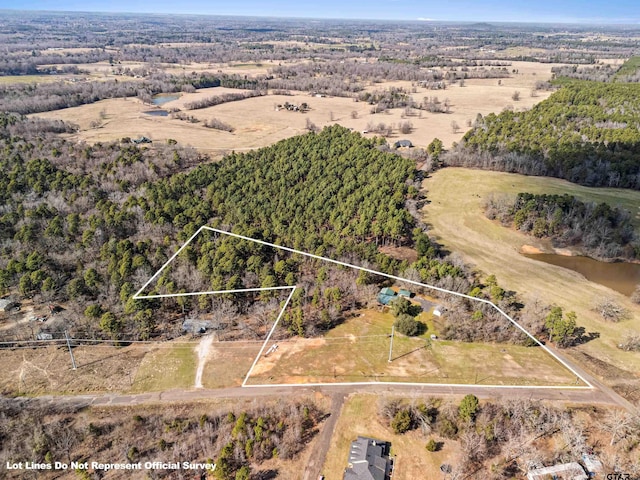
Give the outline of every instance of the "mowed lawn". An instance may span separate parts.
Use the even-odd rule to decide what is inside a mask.
[[[297,338],[278,342],[278,350],[260,358],[249,380],[249,384],[365,382],[377,381],[396,382],[516,385],[575,385],[576,377],[540,348],[492,344],[474,344],[430,339],[430,329],[422,337],[408,337],[396,333],[393,343],[392,362],[388,362],[390,347],[390,333],[394,318],[390,313],[372,309],[357,311],[355,316],[330,331],[324,337],[308,339]]]
[[[640,370],[640,354],[620,351],[617,347],[624,333],[631,330],[640,331],[640,308],[623,295],[603,286],[588,281],[578,273],[524,257],[519,252],[525,244],[540,248],[549,247],[546,243],[487,219],[484,214],[484,200],[491,194],[516,194],[520,192],[559,194],[567,193],[588,201],[606,202],[632,210],[637,226],[640,221],[640,192],[627,190],[583,187],[558,179],[458,168],[446,168],[437,172],[424,181],[423,186],[430,203],[423,208],[424,221],[431,225],[430,235],[450,250],[462,254],[465,261],[474,265],[487,274],[495,274],[502,288],[517,291],[527,301],[537,299],[547,304],[555,304],[577,313],[577,323],[585,327],[587,332],[598,332],[600,337],[577,348],[594,357],[629,372],[628,378],[634,378]],[[593,309],[598,300],[610,297],[631,311],[631,319],[616,324],[604,322]]]
[[[133,392],[163,391],[165,390],[190,388],[194,386],[195,376],[197,365],[197,354],[195,350],[197,342],[172,343],[168,342],[160,345],[148,353],[141,363],[135,376],[132,388]]]
[[[444,463],[454,463],[459,446],[458,442],[433,436],[436,440],[443,442],[443,448],[437,452],[431,453],[424,448],[428,439],[417,430],[411,431],[400,435],[394,434],[392,429],[386,426],[382,421],[379,414],[379,406],[381,401],[378,396],[362,394],[349,397],[343,407],[332,438],[331,443],[322,472],[326,479],[339,479],[343,477],[344,470],[347,466],[351,442],[356,439],[358,435],[366,436],[391,442],[391,453],[395,458],[394,480],[436,479],[443,478],[438,466]]]

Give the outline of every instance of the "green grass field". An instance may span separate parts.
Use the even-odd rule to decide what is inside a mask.
[[[621,76],[633,75],[637,72],[640,67],[640,56],[632,56],[624,63],[616,73],[615,76],[616,79]]]
[[[389,336],[394,319],[390,313],[371,310],[356,311],[356,316],[328,332],[324,337],[308,339],[295,338],[287,341],[279,341],[277,351],[260,359],[249,380],[249,384],[365,382],[371,381],[500,385],[575,385],[575,376],[540,348],[495,344],[475,344],[429,339],[432,329],[419,337],[409,337],[399,334],[395,334],[391,359],[389,363],[390,340]]]
[[[52,75],[16,75],[14,76],[0,76],[0,84],[32,83],[39,83],[59,81],[64,80],[60,76]]]
[[[197,355],[195,351],[196,342],[189,343],[166,343],[151,351],[144,358],[139,367],[133,382],[132,392],[161,391],[182,388],[189,388],[194,386],[195,374],[197,366]]]
[[[519,292],[526,301],[536,298],[547,304],[556,304],[567,310],[576,310],[579,325],[583,325],[588,332],[598,332],[601,337],[577,348],[597,358],[629,372],[629,378],[633,378],[640,369],[640,355],[619,350],[616,346],[625,332],[631,330],[640,331],[640,308],[624,296],[606,287],[590,282],[575,272],[527,258],[520,254],[521,247],[526,244],[541,248],[549,246],[543,242],[485,218],[483,203],[489,194],[515,194],[523,192],[561,194],[566,193],[574,195],[582,200],[605,202],[632,210],[638,226],[640,203],[640,192],[627,190],[588,188],[557,179],[460,168],[447,168],[439,171],[424,181],[423,185],[430,203],[423,208],[424,220],[432,226],[430,235],[450,250],[463,255],[464,260],[474,265],[487,274],[495,274],[502,287]],[[595,303],[606,296],[612,298],[632,312],[632,319],[616,324],[604,322],[593,310]]]

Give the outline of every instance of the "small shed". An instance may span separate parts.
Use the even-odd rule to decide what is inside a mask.
[[[440,305],[436,305],[438,306],[434,307],[433,314],[434,316],[441,317],[444,312],[444,307]]]
[[[378,295],[378,302],[383,305],[388,305],[393,299],[397,297],[396,292],[390,288],[387,287],[382,289]]]
[[[394,147],[395,149],[402,148],[409,148],[413,147],[413,145],[411,141],[406,139],[402,139],[404,140],[399,140],[394,143]]]
[[[53,335],[51,333],[47,332],[40,332],[36,335],[36,339],[42,341],[51,340],[53,339]]]
[[[205,320],[201,320],[193,318],[188,318],[183,322],[182,327],[183,331],[188,333],[195,334],[203,334],[208,330],[212,328],[211,322]]]
[[[587,471],[590,476],[596,476],[598,473],[603,471],[603,464],[595,455],[587,453],[583,453],[582,458],[583,463]]]
[[[560,478],[564,480],[589,480],[582,466],[576,462],[572,462],[563,464],[531,470],[527,473],[527,480],[545,480],[549,478]]]
[[[7,298],[3,298],[5,299],[0,299],[0,311],[9,312],[20,309],[20,304]]]
[[[407,298],[411,298],[413,295],[413,293],[408,290],[404,289],[400,289],[398,292],[398,295]]]

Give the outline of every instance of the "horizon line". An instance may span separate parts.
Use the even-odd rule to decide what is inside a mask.
[[[468,20],[439,19],[422,17],[399,19],[370,18],[360,17],[327,17],[307,16],[265,15],[200,13],[169,11],[162,12],[140,11],[77,10],[58,9],[0,8],[0,12],[29,13],[74,14],[99,14],[122,15],[182,16],[221,17],[233,18],[256,19],[293,20],[308,20],[374,22],[399,23],[446,24],[457,25],[473,24],[504,25],[533,25],[566,26],[591,26],[636,27],[640,28],[640,19],[598,19],[544,20],[533,21],[523,20],[490,20],[486,19]]]

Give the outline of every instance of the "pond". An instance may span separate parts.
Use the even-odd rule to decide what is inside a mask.
[[[160,106],[168,102],[179,99],[181,95],[177,94],[161,94],[154,96],[152,99],[153,104],[157,106]]]
[[[525,257],[573,270],[581,274],[588,280],[608,287],[625,295],[630,296],[638,284],[640,284],[640,264],[620,262],[612,263],[598,261],[588,257],[582,256],[570,256],[540,253],[541,254],[523,254]]]
[[[147,111],[143,112],[144,114],[154,116],[160,116],[164,117],[168,116],[169,112],[165,110],[149,110],[151,111]]]

